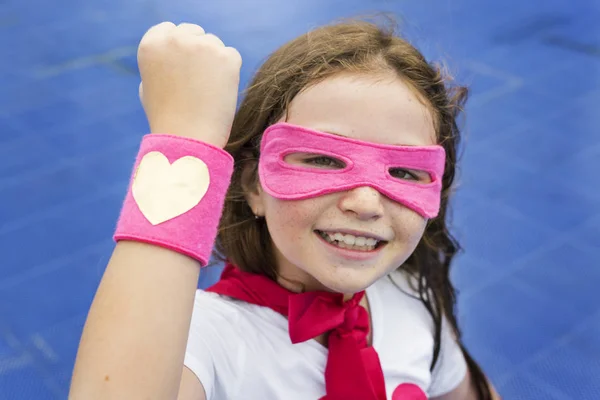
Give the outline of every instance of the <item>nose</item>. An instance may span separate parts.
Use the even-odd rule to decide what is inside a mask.
[[[362,186],[344,192],[340,198],[339,203],[340,209],[345,213],[353,214],[357,218],[364,221],[379,219],[383,214],[384,210],[383,205],[383,195],[372,187]]]

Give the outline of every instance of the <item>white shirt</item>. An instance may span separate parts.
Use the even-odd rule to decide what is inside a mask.
[[[224,296],[197,290],[184,364],[197,376],[204,388],[208,400],[242,399],[255,400],[316,400],[325,395],[324,373],[328,350],[314,340],[296,344],[290,342],[287,319],[271,309],[236,300]],[[393,392],[402,383],[416,384],[430,397],[440,396],[455,389],[466,375],[466,362],[444,319],[440,355],[433,373],[429,371],[433,355],[434,329],[431,316],[408,284],[406,276],[401,272],[394,272],[380,280],[366,290],[371,315],[373,334],[373,346],[379,355],[385,379],[388,399],[393,400]]]

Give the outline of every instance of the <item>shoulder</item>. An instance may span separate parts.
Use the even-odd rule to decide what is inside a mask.
[[[286,326],[285,318],[270,309],[214,293],[198,289],[195,296],[191,325],[201,326],[203,330],[208,329],[213,332],[218,340],[221,341],[225,340],[224,334],[231,338],[236,335],[239,338],[247,338],[250,333],[261,330],[266,326]],[[202,337],[207,338],[206,333]]]
[[[367,290],[367,296],[371,310],[371,316],[374,327],[374,342],[380,339],[379,343],[383,345],[405,348],[409,351],[415,352],[414,356],[419,357],[429,358],[433,350],[435,328],[433,319],[426,306],[421,299],[416,284],[416,280],[404,271],[394,271]],[[405,338],[405,340],[398,342],[398,338]]]
[[[433,332],[433,319],[422,299],[418,289],[418,282],[417,278],[404,271],[396,270],[381,279],[373,285],[367,293],[371,292],[371,298],[376,298],[381,304],[379,306],[384,308],[386,312],[386,316],[406,319],[407,318],[415,319],[420,322],[429,330]]]
[[[236,398],[244,381],[245,371],[257,362],[260,349],[277,337],[279,331],[286,331],[286,320],[271,310],[214,293],[197,290],[195,298],[184,363],[197,377],[203,385],[208,399],[213,398]]]
[[[221,319],[229,320],[230,317],[234,317],[242,315],[246,313],[248,304],[219,294],[205,291],[201,289],[197,289],[194,300],[193,318],[213,318],[217,317]]]
[[[383,321],[380,326],[384,332],[383,339],[379,342],[382,347],[382,358],[398,369],[402,369],[404,377],[412,376],[410,383],[417,383],[432,397],[446,393],[455,388],[465,376],[466,366],[464,358],[447,319],[442,317],[440,345],[440,353],[434,369],[430,370],[435,342],[435,327],[433,318],[426,305],[421,299],[418,288],[418,279],[404,271],[394,271],[386,277],[377,282],[372,288],[373,296],[377,301],[381,311]]]
[[[240,343],[240,339],[244,336],[239,328],[249,312],[245,304],[218,294],[197,290],[194,301],[187,348],[187,355],[193,358],[198,358],[205,362],[210,358],[213,363],[218,361],[231,348],[230,343]]]

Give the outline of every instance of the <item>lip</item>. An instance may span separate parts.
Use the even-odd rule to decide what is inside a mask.
[[[348,249],[341,248],[331,244],[324,239],[319,233],[315,231],[314,233],[317,237],[320,242],[325,246],[327,250],[334,253],[340,257],[351,260],[356,261],[365,261],[373,259],[379,256],[382,249],[387,245],[385,244],[381,245],[373,250],[369,251],[360,251]]]
[[[331,229],[329,230],[325,230],[317,229],[318,231],[330,233],[337,233],[337,232],[345,234],[349,234],[355,236],[360,236],[368,238],[372,238],[377,240],[380,241],[389,241],[379,236],[366,232],[359,231],[355,230],[349,230],[345,229],[335,230]]]

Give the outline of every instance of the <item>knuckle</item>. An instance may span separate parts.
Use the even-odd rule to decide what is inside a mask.
[[[169,21],[164,21],[154,26],[156,27],[171,28],[175,27],[175,24],[173,22]]]
[[[144,56],[147,54],[152,52],[155,45],[154,40],[150,38],[143,38],[140,43],[138,47],[138,56]]]
[[[162,23],[155,25],[148,30],[144,35],[140,41],[139,46],[139,50],[143,52],[155,47],[163,40],[165,36],[169,36],[173,30],[175,26],[172,22],[162,22]]]
[[[161,34],[163,32],[169,31],[173,29],[175,26],[175,24],[171,22],[167,21],[160,23],[153,26],[147,31],[145,36],[149,36]]]
[[[222,40],[214,34],[209,33],[204,36],[205,40],[217,46],[224,47],[224,44]]]
[[[229,57],[231,61],[236,67],[240,67],[242,63],[242,57],[238,50],[232,47],[226,47],[226,50]]]
[[[199,25],[191,23],[181,23],[176,27],[179,29],[187,31],[196,33],[197,34],[204,34],[205,30]]]

